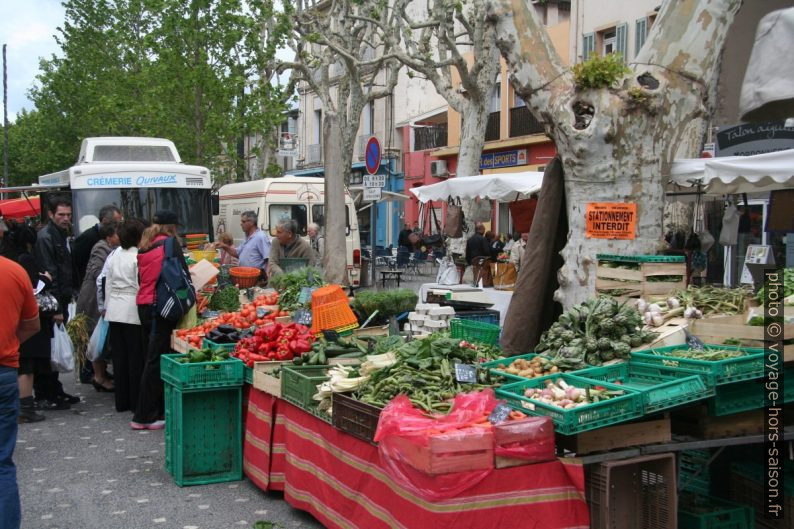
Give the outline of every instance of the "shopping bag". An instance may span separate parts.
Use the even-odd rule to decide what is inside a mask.
[[[53,327],[53,337],[51,340],[51,366],[53,370],[64,373],[73,371],[74,367],[74,361],[73,346],[63,323],[55,323]]]
[[[463,234],[465,224],[465,220],[462,206],[460,205],[460,201],[458,198],[458,204],[455,204],[450,200],[447,206],[447,212],[444,230],[444,234],[452,238],[460,238]]]
[[[439,269],[437,274],[436,283],[442,285],[457,285],[460,281],[459,273],[452,259],[448,256],[439,260]]]
[[[109,326],[109,322],[103,317],[100,318],[90,338],[89,343],[86,349],[86,358],[91,362],[99,360],[103,357],[103,353],[105,349]]]

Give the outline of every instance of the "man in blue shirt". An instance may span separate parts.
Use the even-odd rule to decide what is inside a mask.
[[[242,230],[245,235],[245,239],[236,247],[221,242],[217,243],[217,247],[225,250],[231,255],[238,258],[240,266],[251,267],[257,268],[263,271],[266,269],[270,252],[271,244],[270,238],[263,231],[258,228],[258,217],[256,213],[252,211],[246,211],[241,214],[241,226]]]

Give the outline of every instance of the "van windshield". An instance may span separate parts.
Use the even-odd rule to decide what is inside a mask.
[[[210,218],[209,189],[167,188],[117,188],[113,189],[89,189],[73,190],[73,205],[75,236],[98,223],[97,214],[104,205],[112,204],[120,208],[126,218],[140,218],[150,221],[157,209],[167,209],[175,212],[180,223],[178,229],[180,234],[197,233],[211,233]]]

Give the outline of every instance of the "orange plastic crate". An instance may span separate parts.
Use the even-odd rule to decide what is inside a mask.
[[[348,304],[348,299],[340,285],[327,285],[317,288],[312,294],[312,306],[313,308],[333,302],[342,301]]]
[[[319,333],[324,330],[348,329],[352,326],[357,326],[357,318],[350,307],[346,298],[342,300],[335,301],[317,306],[313,306],[312,310],[313,314],[311,331],[314,333]]]

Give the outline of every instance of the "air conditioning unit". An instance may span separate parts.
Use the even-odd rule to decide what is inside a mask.
[[[439,178],[445,178],[449,176],[449,173],[447,168],[447,164],[445,160],[436,160],[430,162],[430,172],[431,176]]]

